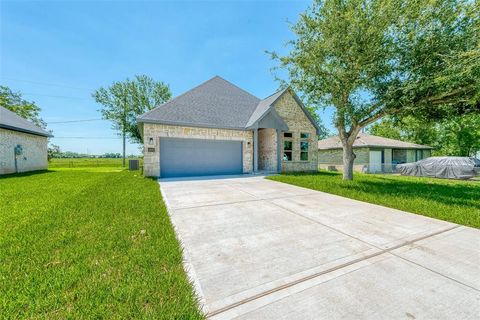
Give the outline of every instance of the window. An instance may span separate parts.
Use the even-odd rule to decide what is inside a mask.
[[[288,140],[285,140],[284,143],[284,147],[283,160],[286,161],[292,161],[292,152],[293,142]]]
[[[300,144],[300,160],[303,161],[308,161],[308,155],[309,143],[306,141],[301,141]]]
[[[302,161],[306,161],[310,160],[308,158],[309,142],[307,140],[303,140],[301,141],[300,142],[300,160]],[[301,139],[308,139],[310,136],[310,134],[308,133],[301,133],[300,135]]]
[[[423,158],[423,150],[416,150],[416,161],[422,160]]]
[[[284,132],[283,136],[285,137],[283,138],[292,138],[292,133],[290,132]]]

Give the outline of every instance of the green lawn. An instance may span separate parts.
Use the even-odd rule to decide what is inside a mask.
[[[75,168],[98,167],[122,167],[122,158],[52,158],[49,162],[49,168],[53,169],[54,168]],[[128,168],[128,161],[131,158],[126,158],[126,165]],[[143,159],[140,159],[140,164],[142,164]]]
[[[123,171],[116,167],[97,167],[82,169],[68,169],[3,176],[0,181],[0,318],[83,319],[87,318],[124,319],[137,318],[172,319],[199,319],[203,317],[198,310],[197,303],[183,269],[181,251],[160,194],[158,183],[154,180],[142,178],[138,172]]]
[[[268,177],[269,179],[321,191],[346,197],[402,210],[422,215],[473,227],[480,228],[480,181],[460,181],[414,177],[408,177],[389,175],[372,175],[356,173],[353,181],[343,181],[341,174],[323,171],[312,174],[285,174]]]

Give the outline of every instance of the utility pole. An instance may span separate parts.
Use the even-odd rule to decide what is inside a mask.
[[[125,167],[126,167],[126,126],[126,112],[127,104],[125,94],[124,97],[124,101],[123,120],[122,130],[123,146],[123,151],[122,166]]]

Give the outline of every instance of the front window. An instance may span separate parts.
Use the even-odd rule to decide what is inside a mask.
[[[309,133],[301,133],[301,139],[307,139],[311,136],[310,135]]]
[[[309,142],[307,140],[303,140],[301,141],[300,142],[300,160],[303,161],[308,161]],[[309,133],[300,133],[301,139],[308,139],[310,135]]]
[[[292,152],[293,142],[289,140],[285,140],[284,143],[284,147],[283,160],[286,161],[292,161]]]

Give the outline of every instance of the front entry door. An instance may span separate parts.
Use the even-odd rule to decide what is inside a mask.
[[[369,156],[370,160],[369,167],[369,172],[375,173],[376,172],[382,172],[382,151],[370,151],[370,155]]]

